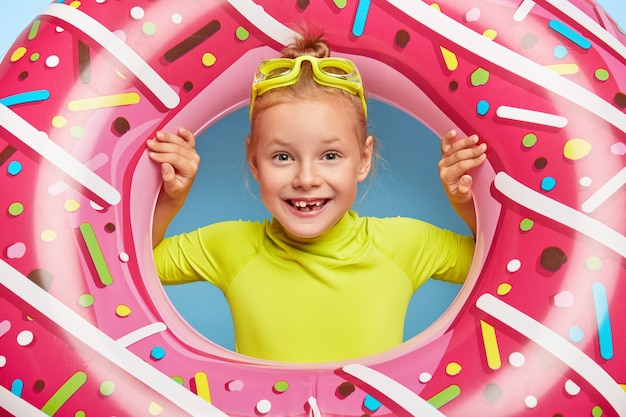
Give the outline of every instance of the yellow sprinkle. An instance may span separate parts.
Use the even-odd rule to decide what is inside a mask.
[[[620,384],[621,388],[626,392],[626,384]]]
[[[497,31],[496,31],[493,29],[487,29],[482,33],[484,34],[482,35],[491,40],[495,40],[495,39],[497,36]]]
[[[454,53],[442,46],[440,46],[440,48],[445,64],[448,69],[448,70],[453,71],[457,69],[458,67],[458,62],[456,54]]]
[[[126,77],[123,73],[118,70],[116,70],[116,75],[121,78],[125,80],[126,78]]]
[[[68,108],[73,111],[87,110],[101,108],[122,106],[136,104],[141,100],[139,94],[132,92],[134,93],[126,93],[82,99],[73,100],[68,103]]]
[[[69,6],[75,8],[79,8],[81,4],[81,1],[74,1],[70,3]]]
[[[17,48],[12,54],[10,60],[11,62],[15,62],[22,58],[25,54],[26,54],[27,50],[24,46]]]
[[[149,406],[149,413],[151,416],[155,416],[160,415],[163,411],[163,407],[158,404],[154,402],[151,402]]]
[[[563,75],[567,75],[574,74],[578,73],[579,69],[578,65],[574,64],[556,64],[552,65],[547,65],[546,68],[550,69],[559,74]]]
[[[205,53],[202,57],[202,64],[207,67],[209,67],[215,64],[216,60],[216,57],[211,53]]]
[[[447,364],[446,368],[446,372],[448,375],[453,376],[457,375],[461,372],[462,368],[462,366],[456,362],[451,362]]]
[[[64,207],[66,211],[71,212],[75,212],[80,208],[80,204],[77,200],[73,199],[69,199],[65,201]]]
[[[58,115],[53,117],[51,123],[53,127],[59,128],[64,127],[67,123],[68,122],[66,118],[62,116]]]
[[[579,138],[573,138],[566,142],[563,151],[565,157],[571,160],[577,160],[582,158],[588,155],[591,150],[592,146],[590,143],[583,139]]]
[[[512,288],[511,284],[507,283],[503,283],[499,285],[497,289],[497,294],[501,296],[508,294]]]
[[[121,304],[117,306],[115,312],[118,317],[123,317],[121,318],[127,317],[131,314],[131,310],[127,305]]]
[[[195,374],[194,378],[196,387],[197,395],[201,398],[205,399],[206,401],[211,402],[211,397],[209,388],[208,379],[206,373],[200,371]]]
[[[430,6],[439,11],[441,11],[440,6],[438,3],[432,3]]]
[[[481,329],[483,338],[483,342],[488,365],[490,369],[495,370],[499,369],[501,366],[501,361],[500,354],[495,331],[494,327],[487,323],[481,320]]]
[[[56,232],[52,230],[48,229],[45,229],[41,234],[41,240],[44,242],[50,242],[54,241],[57,237],[58,236]]]

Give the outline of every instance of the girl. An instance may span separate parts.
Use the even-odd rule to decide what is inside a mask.
[[[351,208],[356,196],[358,183],[366,180],[376,157],[375,139],[366,133],[367,106],[361,79],[352,61],[330,57],[329,46],[319,37],[304,37],[285,49],[283,57],[260,63],[252,87],[251,132],[247,140],[247,158],[253,177],[259,182],[261,199],[274,218],[261,222],[235,221],[212,224],[187,234],[164,239],[165,230],[186,199],[199,165],[193,134],[181,128],[177,135],[160,132],[147,143],[151,158],[161,166],[163,186],[156,205],[153,228],[154,257],[159,276],[164,285],[206,280],[222,289],[232,312],[237,352],[254,357],[289,362],[313,362],[345,360],[381,352],[401,343],[407,306],[412,295],[428,277],[463,283],[472,261],[475,240],[469,236],[461,236],[415,219],[359,217]],[[476,222],[471,190],[472,178],[465,172],[484,163],[486,147],[473,135],[460,141],[453,130],[443,137],[440,175],[451,204],[475,234]]]

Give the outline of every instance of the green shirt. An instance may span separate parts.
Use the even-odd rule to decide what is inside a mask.
[[[404,321],[408,304],[413,293],[430,277],[457,283],[463,283],[471,265],[474,248],[474,240],[414,219],[360,217],[351,210],[330,230],[320,237],[297,241],[289,238],[277,221],[268,222],[230,221],[213,224],[189,233],[165,239],[154,250],[157,271],[163,284],[176,284],[200,280],[210,281],[224,292],[232,313],[237,350],[243,354],[255,357],[289,362],[317,362],[343,360],[381,352],[402,343]]]

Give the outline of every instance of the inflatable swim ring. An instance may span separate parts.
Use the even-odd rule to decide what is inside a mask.
[[[17,40],[0,66],[0,204],[4,210],[0,245],[0,406],[13,415],[220,416],[418,416],[626,415],[626,308],[623,299],[626,292],[626,194],[625,37],[603,11],[588,0],[448,0],[435,5],[412,0],[307,2],[181,0],[176,2],[95,0],[91,1],[55,1]],[[453,126],[464,132],[476,132],[489,146],[489,162],[476,174],[480,230],[473,271],[453,306],[431,328],[390,352],[346,363],[291,365],[260,361],[221,349],[187,327],[168,302],[156,278],[151,257],[150,216],[159,187],[157,170],[147,159],[144,142],[157,130],[185,126],[196,132],[248,100],[248,77],[260,59],[271,56],[293,37],[290,28],[302,20],[327,24],[334,51],[356,60],[372,94],[423,120],[438,134]]]

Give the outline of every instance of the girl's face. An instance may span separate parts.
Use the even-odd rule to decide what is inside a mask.
[[[368,137],[364,142],[358,137],[354,122],[354,109],[343,100],[310,100],[294,99],[268,107],[258,114],[256,122],[256,141],[249,153],[249,161],[252,174],[259,183],[261,198],[267,208],[291,235],[298,238],[313,238],[321,235],[335,225],[350,208],[354,202],[357,192],[357,184],[366,178],[370,170],[373,150],[373,137]]]

